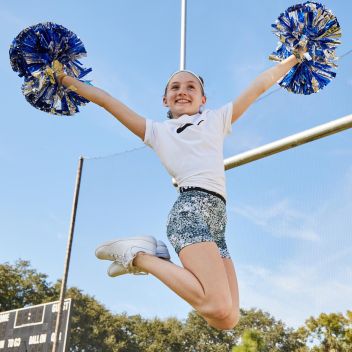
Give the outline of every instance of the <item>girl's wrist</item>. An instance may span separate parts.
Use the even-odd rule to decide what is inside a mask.
[[[295,50],[293,52],[294,57],[295,56],[297,63],[301,63],[302,62],[304,58],[302,54],[301,56],[301,53]]]
[[[56,79],[58,84],[61,85],[62,85],[62,83],[63,79],[68,75],[64,73],[59,73],[61,74],[56,74]]]
[[[52,64],[52,70],[53,68],[55,78],[58,84],[58,85],[62,85],[62,80],[63,80],[65,76],[67,76],[65,72],[64,71],[63,66],[58,60],[54,60]]]

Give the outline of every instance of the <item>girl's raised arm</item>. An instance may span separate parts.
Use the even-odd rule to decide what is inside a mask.
[[[257,98],[271,87],[275,83],[282,77],[294,66],[298,63],[297,58],[293,55],[292,55],[275,66],[265,71],[256,78],[252,83],[237,99],[233,101],[233,106],[232,123],[234,123],[247,109]]]
[[[113,115],[118,120],[132,132],[143,140],[144,140],[146,125],[146,120],[122,103],[103,90],[93,86],[84,83],[68,75],[60,75],[59,79],[61,84],[67,87],[71,87],[75,92],[81,96],[102,107]]]

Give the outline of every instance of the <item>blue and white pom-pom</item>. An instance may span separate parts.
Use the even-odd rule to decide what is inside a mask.
[[[66,88],[58,84],[55,78],[55,72],[53,69],[53,63],[56,59],[63,64],[63,69],[65,73],[78,79],[82,78],[92,70],[84,68],[78,59],[86,55],[86,51],[82,42],[75,34],[63,26],[50,22],[46,22],[29,27],[20,32],[13,41],[9,52],[12,69],[16,72],[18,72],[20,77],[24,77],[24,82],[22,86],[22,91],[27,101],[35,107],[43,111],[57,115],[66,115],[70,116],[79,111],[78,106],[85,105],[89,101],[75,93],[74,89]]]
[[[275,61],[281,61],[294,54],[298,57],[299,49],[306,49],[306,53],[301,58],[300,62],[291,69],[281,80],[279,85],[291,92],[308,95],[317,92],[329,83],[337,74],[333,71],[337,66],[335,61],[337,60],[335,52],[336,48],[340,44],[341,30],[340,26],[336,18],[331,11],[325,8],[322,4],[308,1],[302,4],[298,4],[290,7],[283,13],[279,17],[273,25],[273,31],[280,41],[276,50],[268,58]]]

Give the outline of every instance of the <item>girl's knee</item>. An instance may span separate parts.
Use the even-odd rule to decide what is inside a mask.
[[[240,319],[240,312],[238,311],[234,311],[234,313],[230,322],[231,328],[232,329],[239,323]]]
[[[212,320],[208,320],[209,325],[218,330],[231,330],[235,328],[235,327],[238,323],[240,319],[240,317],[239,313],[233,312],[232,313],[224,319],[219,319],[221,320],[216,319]]]
[[[204,305],[199,309],[199,313],[206,319],[211,326],[217,329],[222,330],[229,330],[234,328],[238,324],[240,317],[240,313],[238,308],[234,307],[231,300],[226,299],[222,298],[212,302],[211,304]]]
[[[204,305],[200,310],[200,314],[207,318],[217,320],[223,320],[230,316],[233,310],[232,302],[230,300],[224,299],[220,299],[216,301],[214,301],[209,304]]]

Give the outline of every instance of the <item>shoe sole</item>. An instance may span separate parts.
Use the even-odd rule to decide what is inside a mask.
[[[122,276],[120,275],[128,274],[129,272],[125,267],[124,269],[123,265],[113,262],[109,267],[107,271],[108,276],[113,277]]]

